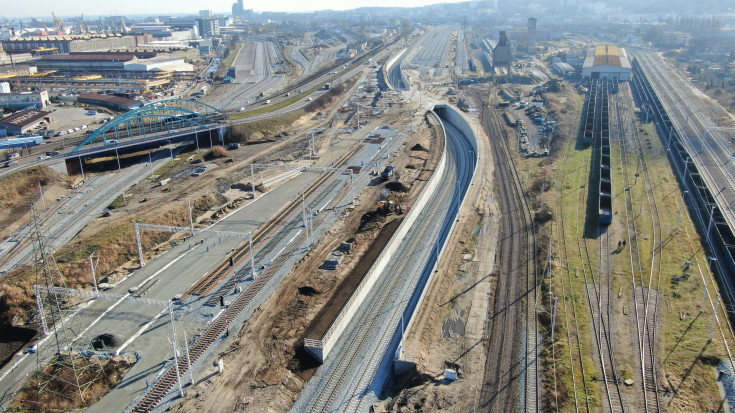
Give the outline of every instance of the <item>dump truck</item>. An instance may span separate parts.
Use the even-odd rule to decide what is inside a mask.
[[[381,178],[384,180],[388,180],[393,176],[394,172],[394,166],[392,165],[387,165],[384,169],[380,174]]]

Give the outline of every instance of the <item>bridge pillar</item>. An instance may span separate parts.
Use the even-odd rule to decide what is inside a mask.
[[[69,158],[65,159],[66,169],[66,174],[70,176],[82,175],[84,174],[83,170],[83,166],[81,156],[76,158]]]
[[[226,132],[226,128],[225,127],[221,127],[216,131],[218,131],[218,135],[219,141],[220,144],[224,145],[224,136]]]

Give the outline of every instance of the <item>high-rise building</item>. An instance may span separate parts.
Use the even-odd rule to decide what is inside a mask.
[[[529,18],[528,20],[527,43],[527,47],[528,51],[534,53],[536,52],[537,34],[537,18]]]
[[[492,53],[493,67],[505,67],[509,72],[512,61],[512,57],[510,40],[508,38],[506,31],[499,31],[499,41]]]
[[[212,11],[213,10],[200,10],[199,12],[199,16],[202,18],[210,18],[213,16]]]
[[[232,14],[234,18],[242,18],[244,15],[244,9],[243,0],[237,0],[237,2],[232,4]]]
[[[218,36],[220,33],[219,23],[218,19],[214,18],[199,18],[197,20],[200,37],[208,38]]]

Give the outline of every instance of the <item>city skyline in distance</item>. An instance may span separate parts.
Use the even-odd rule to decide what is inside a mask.
[[[153,15],[193,15],[204,9],[212,10],[216,14],[231,14],[231,7],[235,0],[217,0],[206,2],[190,0],[160,0],[153,2],[142,0],[131,0],[124,2],[92,2],[84,0],[68,0],[62,3],[50,0],[35,1],[32,6],[19,2],[12,2],[4,6],[0,13],[0,17],[7,18],[29,18],[34,17],[44,20],[51,19],[52,12],[59,16],[78,16],[82,14],[92,17],[125,15],[130,16]],[[307,12],[325,10],[347,10],[365,7],[419,7],[432,4],[464,2],[469,0],[360,0],[347,2],[338,0],[313,0],[309,2],[290,0],[244,0],[244,8],[253,10],[257,12]]]

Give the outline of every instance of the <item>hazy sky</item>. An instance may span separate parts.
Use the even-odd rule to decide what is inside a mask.
[[[231,5],[236,0],[198,0],[106,0],[38,0],[27,2],[16,0],[6,0],[0,10],[0,17],[37,17],[42,19],[51,18],[51,11],[59,16],[96,15],[179,14],[194,14],[203,9],[210,9],[217,13],[231,13]],[[332,9],[336,11],[368,6],[397,7],[409,7],[420,6],[428,4],[456,2],[461,0],[312,0],[305,1],[290,0],[244,0],[244,8],[259,11],[302,11]]]

